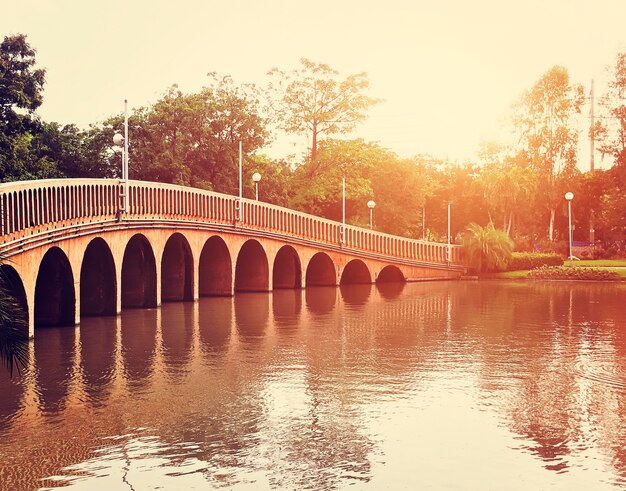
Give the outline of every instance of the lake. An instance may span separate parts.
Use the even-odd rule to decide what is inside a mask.
[[[0,490],[67,488],[88,490],[289,489],[611,490],[626,487],[626,284],[605,283],[454,281],[313,288],[200,299],[197,303],[168,303],[157,309],[127,310],[117,317],[89,317],[75,328],[38,328],[31,346],[29,368],[19,377],[0,369]]]

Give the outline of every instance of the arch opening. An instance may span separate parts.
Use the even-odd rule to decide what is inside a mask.
[[[80,274],[80,316],[111,315],[116,315],[116,295],[117,287],[114,260],[108,244],[101,238],[95,238],[88,245],[83,258]]]
[[[179,233],[175,233],[168,240],[165,246],[161,263],[161,293],[162,301],[166,302],[179,301],[188,301],[193,300],[193,261],[190,247],[185,237]]]
[[[199,264],[199,296],[228,296],[232,295],[232,262],[229,250],[224,240],[218,236],[212,236],[206,241],[201,253]]]
[[[68,259],[64,252],[59,247],[54,247],[46,252],[39,267],[35,290],[35,306],[34,320],[35,327],[52,326],[75,326],[75,293],[72,269]]]
[[[16,331],[20,337],[28,338],[29,334],[28,330],[29,326],[28,301],[23,283],[17,271],[11,266],[6,263],[0,266],[0,294],[5,295],[10,305],[10,314],[16,321],[14,325],[17,327]]]
[[[155,307],[157,303],[156,300],[156,263],[154,254],[151,246],[147,238],[141,234],[137,234],[131,238],[126,247],[124,254],[122,266],[122,279],[121,292],[122,308],[128,308]]]
[[[286,245],[282,247],[278,252],[274,260],[273,273],[273,289],[296,289],[302,287],[301,274],[301,265],[299,256],[295,249],[291,246]]]
[[[235,292],[267,292],[269,289],[269,269],[267,256],[263,248],[259,242],[255,240],[248,240],[242,247],[237,258],[235,274]]]
[[[343,271],[341,277],[340,284],[365,284],[372,283],[372,279],[369,270],[363,261],[356,259],[349,261]]]
[[[401,270],[396,266],[392,265],[388,265],[383,268],[378,275],[376,281],[377,283],[406,282],[406,279],[403,274]]]
[[[317,252],[311,259],[307,267],[305,280],[307,287],[312,286],[334,286],[337,284],[336,277],[336,268],[331,258],[326,254],[322,252]]]

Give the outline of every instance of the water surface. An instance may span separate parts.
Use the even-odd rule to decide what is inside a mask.
[[[118,317],[88,318],[78,327],[38,329],[31,347],[29,370],[19,378],[0,372],[0,490],[47,489],[63,486],[72,489],[394,489],[542,489],[585,490],[622,489],[626,483],[626,285],[570,283],[436,282],[404,285],[324,287],[264,294],[242,294],[232,298],[203,298],[197,303],[165,303],[160,309],[126,310]]]

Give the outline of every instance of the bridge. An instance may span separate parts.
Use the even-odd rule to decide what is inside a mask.
[[[2,269],[8,281],[11,295],[22,308],[30,338],[38,326],[78,324],[82,316],[116,315],[124,308],[151,308],[170,301],[195,301],[201,296],[232,295],[238,292],[268,292],[276,289],[345,284],[458,278],[464,271],[458,246],[404,238],[348,225],[258,201],[192,188],[160,183],[98,179],[66,179],[29,181],[0,184],[0,255],[6,259]]]

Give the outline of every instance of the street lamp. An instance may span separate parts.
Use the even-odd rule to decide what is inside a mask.
[[[571,207],[571,203],[573,199],[574,196],[572,192],[568,192],[565,194],[565,198],[568,202],[568,208],[569,230],[569,255],[568,259],[573,261],[574,257],[572,253],[572,230]]]
[[[452,262],[451,261],[451,204],[452,203],[448,202],[447,209],[447,249],[448,263]]]
[[[369,200],[367,203],[367,205],[370,211],[370,229],[373,229],[373,210],[376,204],[373,200]]]
[[[127,212],[128,196],[128,123],[127,100],[124,100],[124,135],[117,133],[113,136],[113,143],[116,148],[121,150],[122,158],[122,176],[123,186],[121,187],[119,196],[120,200],[118,214],[118,219],[120,212]]]
[[[342,177],[342,220],[341,235],[340,239],[343,246],[346,242],[346,200],[345,181],[345,177]]]
[[[252,175],[252,180],[254,181],[255,185],[255,197],[258,202],[258,184],[260,181],[262,177],[260,173],[256,172]]]

